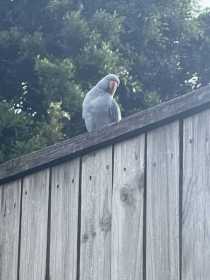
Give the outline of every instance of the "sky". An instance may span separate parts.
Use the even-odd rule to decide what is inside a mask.
[[[200,4],[202,8],[210,7],[210,0],[200,0]]]

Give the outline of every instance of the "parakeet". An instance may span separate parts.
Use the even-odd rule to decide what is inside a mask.
[[[86,129],[90,132],[94,130],[98,130],[107,125],[114,122],[119,122],[121,119],[121,114],[119,106],[113,97],[116,90],[120,83],[118,76],[113,74],[109,74],[97,83],[86,95],[83,102],[82,109],[82,116],[85,121]]]

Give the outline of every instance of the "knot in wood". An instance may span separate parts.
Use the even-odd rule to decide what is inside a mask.
[[[94,239],[96,236],[96,232],[94,230],[91,234]]]
[[[111,219],[111,214],[107,214],[101,218],[100,221],[100,227],[103,232],[108,233],[110,230],[111,232],[111,223],[112,217]]]
[[[128,193],[127,193],[123,190],[122,189],[120,196],[121,200],[124,202],[128,200]]]
[[[134,205],[135,203],[134,195],[133,194],[133,190],[129,188],[129,190],[127,187],[123,187],[120,191],[120,197],[121,201],[125,203],[130,206]]]
[[[84,233],[82,237],[82,243],[86,243],[87,242],[89,237],[87,233]]]

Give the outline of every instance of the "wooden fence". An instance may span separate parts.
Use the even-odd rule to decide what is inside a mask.
[[[127,118],[98,132],[87,133],[74,138],[0,165],[0,280],[142,280],[210,280],[210,87],[208,86]]]

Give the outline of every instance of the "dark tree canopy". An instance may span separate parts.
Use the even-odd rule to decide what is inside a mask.
[[[3,0],[0,4],[0,161],[4,161],[13,157],[50,145],[67,137],[71,137],[84,131],[84,124],[81,117],[81,107],[83,99],[88,90],[100,79],[108,73],[115,73],[120,76],[121,82],[117,97],[124,116],[156,104],[184,93],[192,89],[209,83],[210,77],[210,27],[210,14],[207,10],[196,17],[193,13],[194,1],[180,0],[143,0],[107,0],[85,1],[61,0],[19,0],[7,1]]]

